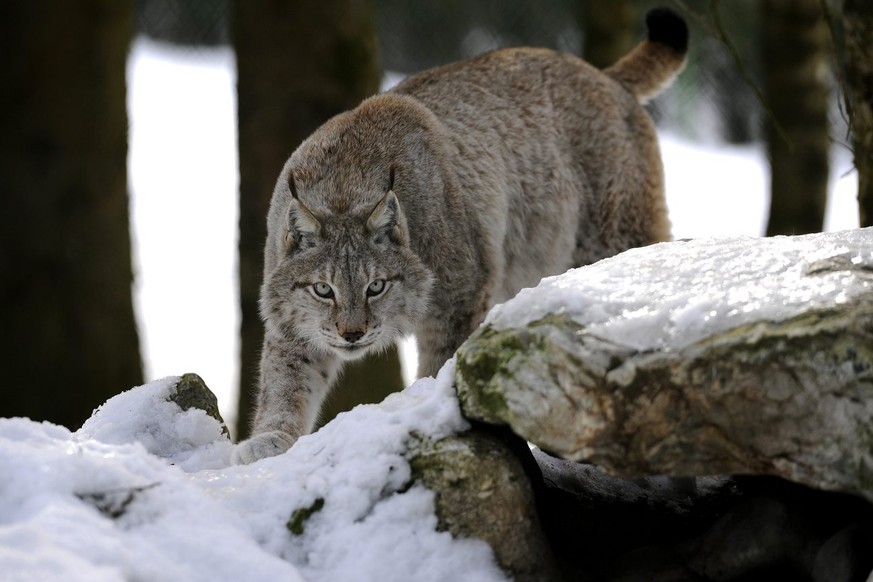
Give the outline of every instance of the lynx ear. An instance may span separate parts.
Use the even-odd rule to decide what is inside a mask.
[[[290,250],[300,247],[301,245],[312,246],[321,229],[321,224],[299,198],[297,194],[293,173],[289,173],[288,183],[292,197],[286,215],[287,221],[285,239],[286,247]]]
[[[368,230],[373,236],[377,243],[390,241],[396,244],[404,245],[408,243],[408,234],[406,222],[398,200],[393,191],[389,190],[374,208],[369,217],[366,225]]]

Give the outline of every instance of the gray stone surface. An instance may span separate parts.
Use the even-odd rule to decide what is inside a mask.
[[[618,476],[742,474],[769,474],[815,487],[859,493],[873,500],[873,228],[843,234],[725,242],[723,254],[732,258],[719,270],[719,244],[672,243],[623,254],[545,285],[560,289],[562,306],[515,327],[508,313],[531,312],[555,302],[550,295],[538,298],[536,289],[511,301],[475,333],[458,351],[456,380],[464,414],[476,420],[508,425],[520,436],[565,458],[591,462]],[[647,305],[638,304],[647,296],[645,287],[634,290],[631,300],[602,290],[604,285],[643,285],[637,274],[653,272],[659,268]],[[700,288],[692,261],[697,255],[710,287]],[[729,308],[730,312],[705,322],[696,320]],[[672,278],[668,292],[655,286]],[[706,310],[687,306],[695,301],[706,303]],[[596,320],[591,314],[618,314]],[[640,340],[632,330],[638,323]]]
[[[220,423],[224,435],[230,438],[230,434],[220,413],[216,396],[206,385],[204,381],[198,374],[188,373],[183,375],[169,395],[168,400],[174,402],[184,411],[194,408],[202,410]]]

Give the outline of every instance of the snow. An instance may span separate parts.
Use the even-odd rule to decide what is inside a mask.
[[[411,471],[406,457],[411,434],[436,439],[466,429],[452,385],[453,363],[448,363],[435,379],[424,379],[377,405],[362,406],[341,415],[317,433],[303,437],[286,454],[243,466],[229,466],[232,445],[222,437],[218,422],[199,410],[184,411],[165,399],[179,378],[162,379],[111,398],[76,433],[52,424],[22,419],[0,419],[0,570],[4,581],[31,580],[157,580],[168,581],[229,580],[490,581],[505,580],[486,543],[437,531],[433,493],[419,485],[410,485]],[[296,510],[313,507],[320,498],[324,505],[302,523],[302,533],[292,533],[287,524]]]
[[[515,297],[491,310],[484,323],[500,329],[521,327],[552,313],[566,314],[597,337],[642,351],[682,348],[713,334],[756,321],[784,321],[803,312],[846,302],[859,295],[873,293],[873,232],[872,228],[793,237],[755,238],[751,237],[709,238],[659,244],[632,250],[589,266],[571,270],[564,274],[543,279],[536,288],[523,290]]]

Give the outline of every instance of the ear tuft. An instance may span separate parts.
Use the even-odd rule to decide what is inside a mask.
[[[388,240],[396,244],[406,245],[408,241],[406,221],[397,198],[393,190],[389,190],[374,208],[367,221],[367,228],[377,242]]]
[[[289,171],[288,184],[292,197],[286,215],[286,222],[285,244],[289,251],[304,246],[309,247],[315,245],[315,239],[321,231],[321,225],[318,220],[299,198],[293,173]]]

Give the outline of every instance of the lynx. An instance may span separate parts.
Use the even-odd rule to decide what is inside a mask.
[[[610,68],[600,71],[571,55],[535,48],[504,49],[416,74],[393,88],[328,121],[298,147],[280,172],[267,218],[264,275],[260,303],[265,332],[253,436],[236,447],[234,462],[247,463],[283,452],[314,426],[320,406],[344,362],[390,346],[399,336],[415,333],[420,354],[419,376],[434,375],[492,307],[539,280],[634,247],[670,239],[670,227],[663,192],[663,174],[654,126],[641,104],[664,89],[684,66],[688,37],[685,21],[668,9],[656,9],[647,15],[648,38]]]

